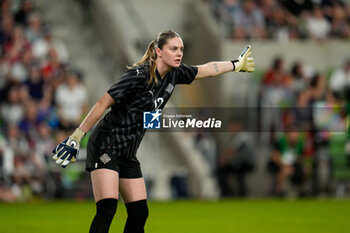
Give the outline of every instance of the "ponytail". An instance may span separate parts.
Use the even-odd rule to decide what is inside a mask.
[[[156,53],[155,48],[156,41],[154,40],[152,41],[151,41],[145,53],[140,61],[134,64],[130,67],[128,67],[129,69],[145,63],[148,63],[150,67],[149,71],[150,73],[150,77],[149,84],[155,81],[155,83],[158,83],[158,80],[156,76],[156,65],[155,61],[157,57]]]
[[[155,62],[157,58],[156,49],[157,48],[162,49],[165,44],[166,44],[168,39],[176,37],[181,38],[179,34],[174,31],[170,30],[159,33],[156,40],[151,41],[143,57],[139,62],[135,63],[132,67],[128,67],[129,69],[142,64],[147,63],[149,64],[150,68],[149,70],[150,76],[149,84],[153,82],[154,81],[157,85],[158,81],[158,80],[156,76],[156,64]]]

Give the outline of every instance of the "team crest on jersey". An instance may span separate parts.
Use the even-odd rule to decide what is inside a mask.
[[[111,161],[111,158],[107,155],[109,154],[104,153],[100,158],[101,161],[105,164],[106,164]]]
[[[174,86],[170,83],[169,83],[165,90],[166,92],[171,93],[172,93],[173,89],[174,91]]]
[[[154,112],[144,112],[143,119],[144,130],[145,129],[160,129],[161,123],[161,122],[160,118],[161,114],[159,110],[158,110]]]

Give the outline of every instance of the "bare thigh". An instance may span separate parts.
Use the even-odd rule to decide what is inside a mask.
[[[98,169],[91,172],[91,178],[93,191],[95,202],[97,202],[100,200],[108,198],[113,198],[118,199],[119,191],[119,176],[118,172],[108,169]]]
[[[133,202],[147,199],[146,189],[145,185],[144,178],[138,178],[132,179],[120,178],[119,183],[120,192],[123,199],[125,203]]]

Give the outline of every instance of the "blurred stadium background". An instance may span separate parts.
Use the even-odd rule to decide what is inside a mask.
[[[330,228],[337,232],[345,232],[346,227],[344,218],[350,192],[350,129],[330,130],[322,127],[332,119],[348,128],[350,105],[350,1],[326,0],[134,0],[1,0],[0,34],[0,210],[2,218],[18,209],[36,209],[41,201],[49,201],[54,207],[50,211],[54,212],[56,199],[87,200],[75,205],[83,210],[88,206],[91,212],[83,224],[90,221],[94,212],[89,176],[84,170],[86,139],[82,146],[78,162],[64,169],[58,167],[51,161],[53,147],[71,133],[99,97],[116,81],[126,68],[141,58],[148,44],[162,30],[173,29],[183,37],[185,48],[184,63],[196,65],[215,60],[234,60],[247,44],[251,44],[257,67],[253,74],[226,74],[221,77],[198,81],[189,86],[178,86],[167,107],[218,107],[242,111],[242,115],[254,128],[253,132],[244,132],[238,122],[232,122],[232,132],[222,133],[186,132],[160,133],[152,132],[147,134],[138,153],[147,185],[149,200],[156,213],[167,200],[188,199],[193,201],[166,203],[176,212],[177,205],[185,209],[198,208],[196,200],[215,200],[217,204],[203,202],[215,211],[221,211],[227,221],[240,217],[236,210],[231,213],[230,209],[240,208],[252,211],[241,213],[246,218],[242,225],[247,226],[256,212],[262,218],[281,211],[294,217],[304,210],[284,211],[297,203],[301,208],[305,203],[315,209],[299,218],[310,217],[333,221],[330,225],[303,231],[308,222],[295,226],[294,232],[330,232]],[[278,232],[289,223],[287,217],[272,228],[262,228],[264,232]],[[226,222],[213,220],[212,228],[223,226]],[[327,198],[329,207],[314,199]],[[261,198],[277,198],[263,201],[254,208]],[[237,230],[238,220],[234,226],[231,221],[228,226]],[[334,216],[326,212],[334,207]],[[64,206],[66,202],[59,201],[56,206]],[[6,232],[20,232],[5,227]],[[330,111],[317,112],[315,107]],[[283,111],[290,106],[296,111]],[[223,227],[221,232],[234,232]],[[32,221],[23,219],[19,225]],[[148,226],[151,232],[161,232]],[[295,202],[281,201],[281,197]],[[248,232],[258,232],[258,227]],[[321,220],[310,224],[322,224]]]

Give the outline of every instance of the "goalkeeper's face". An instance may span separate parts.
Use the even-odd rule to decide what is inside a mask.
[[[167,40],[167,42],[163,47],[162,49],[158,49],[157,54],[159,59],[166,65],[171,68],[178,67],[180,66],[182,60],[184,47],[182,39],[178,37],[174,37]]]

